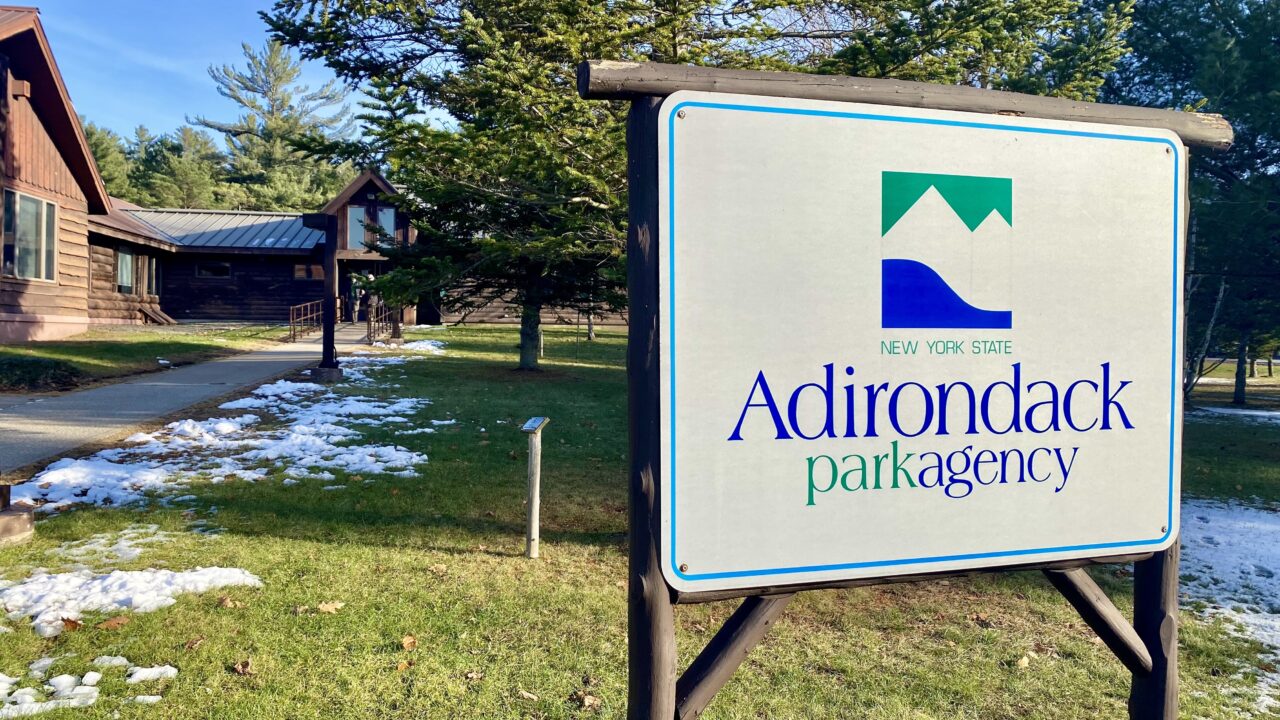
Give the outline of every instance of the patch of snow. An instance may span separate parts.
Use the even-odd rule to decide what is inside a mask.
[[[1200,407],[1187,410],[1186,414],[1190,419],[1205,420],[1212,420],[1223,419],[1223,416],[1255,422],[1273,423],[1280,422],[1280,411],[1222,407]]]
[[[140,525],[134,524],[117,533],[101,533],[81,541],[64,544],[57,548],[51,549],[48,553],[82,563],[93,562],[119,561],[126,562],[138,559],[145,549],[143,545],[166,542],[175,537],[175,533],[161,532],[157,525]]]
[[[47,673],[48,669],[60,658],[52,657],[45,657],[31,663],[28,667],[28,676],[34,679],[43,679]]]
[[[1188,499],[1182,505],[1181,593],[1191,599],[1205,602],[1205,615],[1225,618],[1270,649],[1273,663],[1280,660],[1280,508],[1258,508],[1235,502]],[[1259,676],[1262,695],[1259,708],[1280,708],[1280,672],[1275,671]]]
[[[418,428],[411,430],[403,430],[397,431],[398,435],[431,434],[436,432],[434,428]]]
[[[85,674],[80,682],[85,686],[96,686],[102,677],[102,673],[95,671],[90,671]]]
[[[99,656],[93,660],[91,664],[95,666],[104,668],[115,667],[126,667],[130,666],[130,662],[124,656]]]
[[[129,669],[126,679],[127,683],[134,684],[153,681],[163,679],[171,679],[177,677],[178,673],[177,668],[167,665],[152,667],[133,667]]]
[[[347,485],[330,485],[320,488],[324,491],[333,491],[342,490],[346,489]]]
[[[437,340],[420,340],[404,343],[401,347],[406,350],[417,351],[423,351],[438,355],[445,355],[445,342]]]
[[[431,423],[436,426],[449,426],[457,424],[457,419],[437,420],[432,419]]]
[[[29,617],[37,634],[42,637],[53,637],[64,631],[63,619],[79,620],[84,612],[117,613],[127,611],[142,613],[154,611],[175,603],[178,594],[199,593],[230,586],[261,587],[259,578],[243,570],[213,567],[181,572],[153,569],[138,571],[114,571],[104,574],[96,574],[87,570],[67,573],[34,575],[25,581],[0,591],[0,606],[9,614],[9,618]]]
[[[150,705],[158,703],[162,700],[162,697],[157,695],[140,695],[132,698],[132,703]]]

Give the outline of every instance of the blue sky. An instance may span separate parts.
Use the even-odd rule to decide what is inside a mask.
[[[267,28],[256,13],[271,6],[270,0],[43,0],[37,3],[53,52],[77,112],[93,122],[129,137],[138,124],[145,125],[156,134],[176,129],[189,116],[203,115],[212,119],[231,120],[238,114],[234,104],[218,95],[206,69],[209,65],[231,63],[243,67],[242,41],[260,47],[267,39]],[[322,64],[310,63],[304,67],[303,81],[315,88],[333,76]]]

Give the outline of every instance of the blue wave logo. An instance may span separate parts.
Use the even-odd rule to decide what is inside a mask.
[[[882,263],[882,327],[889,329],[1012,329],[1012,314],[1011,310],[991,310],[975,307],[958,294],[936,270],[920,260],[904,258],[883,258]],[[882,173],[882,239],[930,188],[934,189],[969,230],[973,233],[994,211],[1012,228],[1012,179],[1006,178],[887,171]]]

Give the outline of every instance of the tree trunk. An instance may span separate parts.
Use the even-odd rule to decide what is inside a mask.
[[[534,371],[539,369],[538,357],[539,353],[540,319],[541,306],[527,303],[522,308],[520,336],[520,357],[519,366],[520,370]]]
[[[1244,405],[1246,401],[1246,367],[1248,356],[1249,333],[1247,331],[1240,339],[1237,351],[1235,378],[1235,384],[1232,403],[1236,405]]]
[[[587,317],[587,341],[596,341],[596,336],[594,322],[594,312],[588,312]]]
[[[403,307],[395,307],[390,309],[390,320],[392,328],[391,339],[399,340],[403,338],[402,331],[402,323],[401,318],[403,311]]]
[[[1183,382],[1184,401],[1190,403],[1191,394],[1201,378],[1206,374],[1205,361],[1212,342],[1214,330],[1226,290],[1225,279],[1220,279],[1219,287],[1206,329],[1200,345],[1195,355],[1187,365],[1187,371],[1184,375]]]
[[[1256,366],[1257,360],[1256,356],[1249,359],[1249,363],[1248,378],[1257,378]]]
[[[1267,377],[1273,377],[1273,359],[1270,355],[1266,358],[1267,368]]]

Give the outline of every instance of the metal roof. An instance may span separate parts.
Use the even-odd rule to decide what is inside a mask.
[[[137,208],[124,211],[155,229],[178,245],[186,248],[215,249],[247,249],[308,251],[323,241],[323,231],[304,228],[301,213],[283,213],[215,210],[158,209]]]

